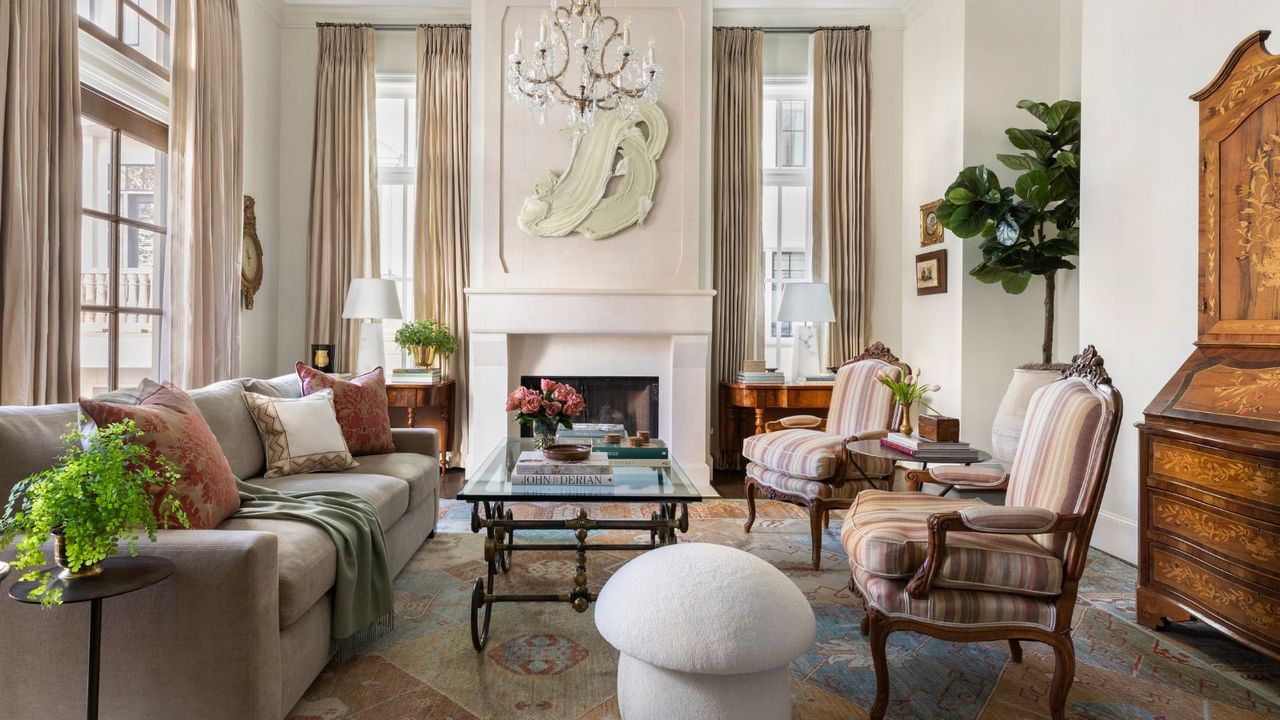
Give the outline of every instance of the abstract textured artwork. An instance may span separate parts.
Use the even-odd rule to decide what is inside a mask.
[[[658,177],[658,162],[667,142],[668,126],[665,114],[656,103],[638,103],[631,113],[621,110],[600,112],[591,129],[574,131],[569,166],[564,172],[546,171],[534,183],[533,194],[525,199],[517,220],[519,228],[530,234],[543,237],[561,237],[574,233],[595,240],[609,237],[631,226],[643,223],[652,208],[654,192]]]
[[[398,720],[402,718],[513,718],[547,720],[615,720],[619,717],[615,694],[617,654],[597,633],[592,610],[580,615],[564,605],[542,604],[499,606],[488,651],[475,653],[469,638],[468,605],[472,580],[483,571],[483,537],[469,532],[469,504],[444,500],[438,534],[419,551],[396,580],[395,630],[347,662],[329,666],[289,715],[290,720]],[[1198,623],[1184,623],[1164,632],[1153,632],[1135,623],[1133,596],[1137,570],[1105,554],[1095,553],[1088,562],[1073,623],[1078,665],[1066,712],[1070,720],[1280,720],[1280,664],[1233,642]],[[817,640],[790,666],[794,719],[865,718],[876,684],[866,639],[858,632],[863,610],[848,588],[849,573],[837,516],[825,532],[822,571],[810,571],[809,523],[802,507],[763,501],[752,533],[741,532],[746,507],[743,501],[713,500],[691,507],[688,540],[730,545],[764,558],[785,573],[805,593],[817,617]],[[903,631],[890,637],[889,661],[893,690],[887,716],[892,720],[1019,720],[1048,718],[1045,696],[1054,658],[1047,646],[1025,643],[1023,664],[1011,664],[1005,643],[954,644]],[[510,576],[499,576],[499,584],[539,593],[561,587],[574,570],[555,553],[518,553]],[[517,517],[550,519],[575,516],[579,508],[567,503],[509,505]],[[603,551],[589,555],[589,577],[606,578],[636,553]],[[620,504],[597,507],[600,517],[626,517],[653,509]],[[528,531],[517,542],[563,539],[563,533]],[[599,535],[601,541],[632,542],[630,530]]]

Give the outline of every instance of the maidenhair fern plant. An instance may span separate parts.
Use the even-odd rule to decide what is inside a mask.
[[[15,546],[14,569],[30,568],[20,579],[38,581],[29,596],[47,606],[61,603],[61,590],[49,587],[51,573],[43,567],[48,563],[42,547],[50,535],[61,536],[63,552],[57,559],[70,573],[80,573],[116,554],[118,543],[123,540],[131,556],[136,554],[141,533],[155,542],[157,529],[175,521],[185,527],[190,525],[171,489],[181,475],[169,460],[135,441],[143,434],[132,421],[123,421],[88,433],[74,427],[62,438],[67,448],[54,467],[26,478],[13,487],[0,524],[0,550]]]

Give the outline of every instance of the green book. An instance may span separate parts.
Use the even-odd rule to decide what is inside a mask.
[[[661,440],[651,440],[649,445],[641,447],[636,447],[613,445],[606,445],[599,443],[593,443],[592,451],[602,453],[611,459],[669,459],[669,450]]]

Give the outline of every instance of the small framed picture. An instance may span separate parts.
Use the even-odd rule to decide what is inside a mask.
[[[947,251],[944,249],[918,254],[915,261],[915,279],[917,295],[943,294],[947,292]]]
[[[920,206],[920,218],[921,248],[942,243],[944,239],[944,231],[937,217],[937,209],[943,201],[940,199]]]
[[[333,372],[335,359],[335,344],[311,344],[311,355],[309,364],[316,370],[323,372]]]

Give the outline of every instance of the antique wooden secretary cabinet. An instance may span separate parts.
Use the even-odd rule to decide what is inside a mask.
[[[1280,57],[1265,50],[1268,31],[1259,31],[1236,47],[1211,83],[1191,98],[1199,102],[1199,244],[1198,340],[1194,351],[1149,405],[1140,429],[1140,576],[1137,599],[1139,620],[1151,627],[1196,617],[1247,645],[1280,658]]]

